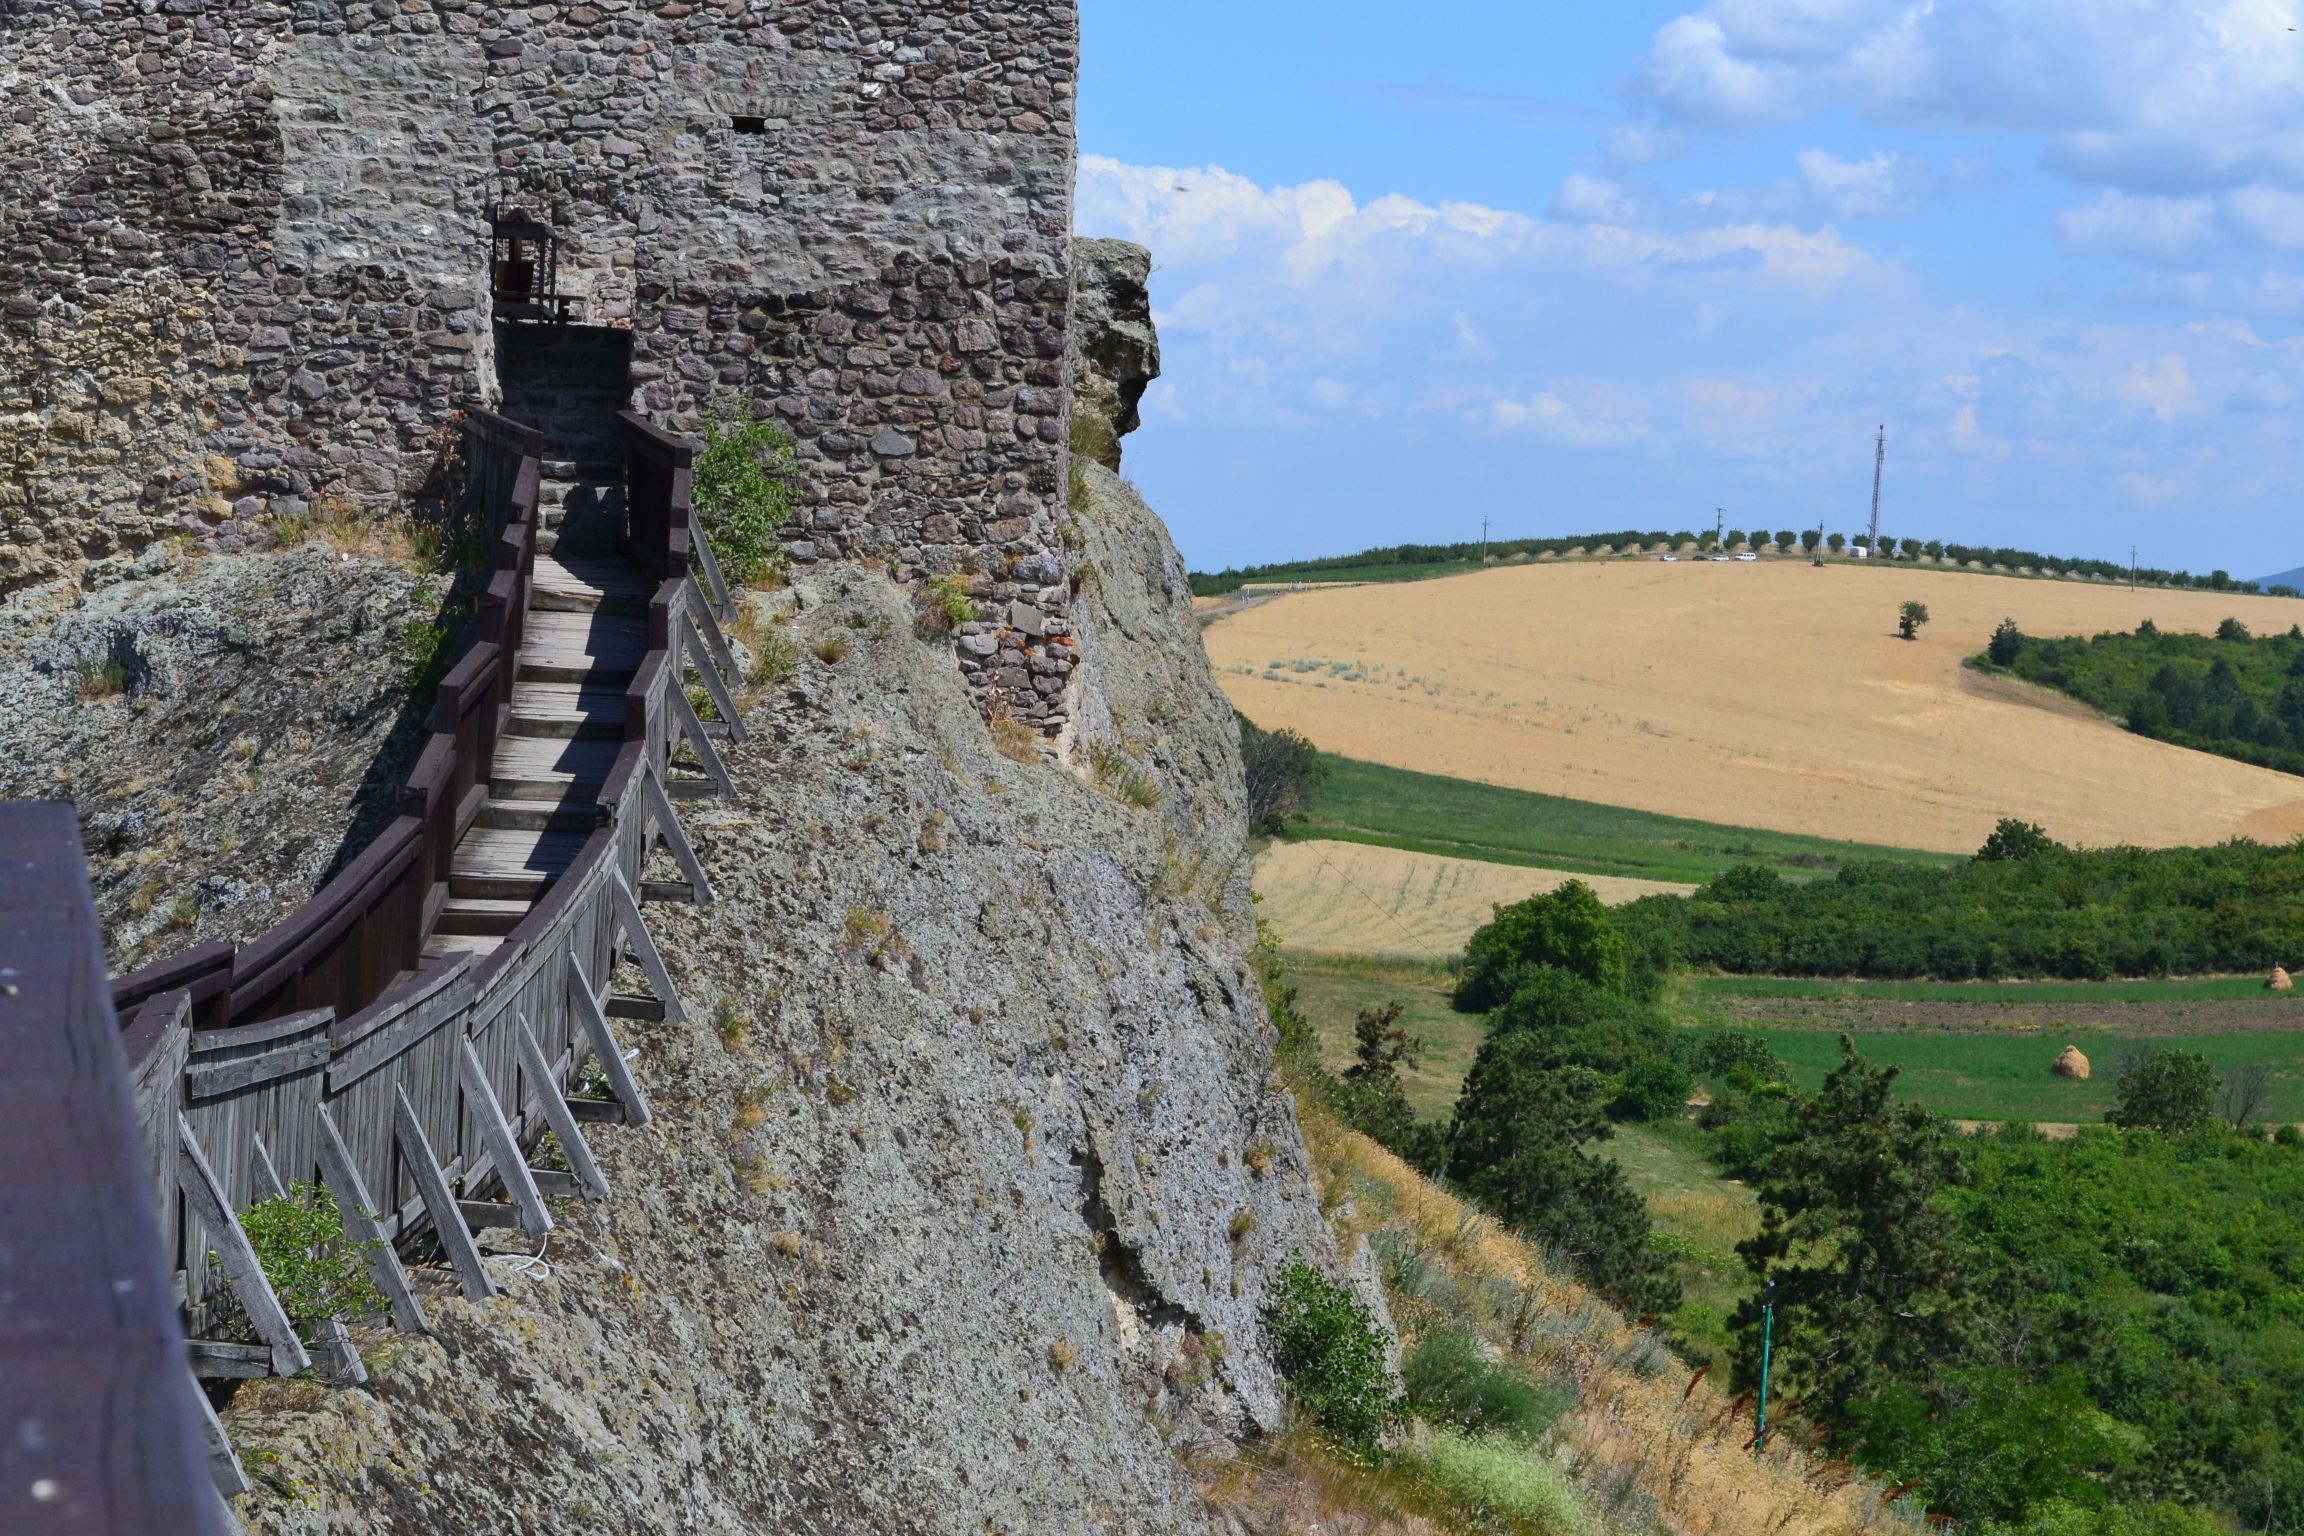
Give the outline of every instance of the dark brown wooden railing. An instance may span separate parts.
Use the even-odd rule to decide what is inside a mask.
[[[745,734],[727,689],[736,669],[688,563],[703,547],[692,539],[687,469],[695,448],[629,416],[626,556],[659,581],[648,608],[649,647],[628,690],[624,744],[599,796],[604,820],[540,903],[487,957],[424,965],[421,950],[445,897],[452,850],[485,803],[491,761],[510,701],[533,573],[539,437],[514,423],[474,411],[465,424],[469,483],[487,514],[494,561],[467,652],[440,684],[428,738],[388,828],[308,904],[244,947],[210,944],[111,981],[143,1157],[131,1184],[149,1190],[161,1274],[173,1270],[194,1375],[206,1378],[296,1373],[315,1366],[336,1379],[361,1379],[358,1358],[336,1323],[299,1331],[281,1310],[238,1225],[237,1212],[298,1182],[327,1187],[401,1328],[424,1328],[423,1304],[398,1255],[408,1238],[432,1233],[470,1298],[495,1289],[470,1233],[476,1225],[515,1225],[539,1237],[552,1226],[545,1196],[606,1192],[583,1127],[645,1121],[650,1111],[612,1031],[612,1018],[680,1019],[680,1002],[640,914],[645,897],[712,900],[708,878],[677,822],[674,799],[732,787],[714,745]],[[21,1349],[0,1330],[0,1392],[39,1388]],[[212,1469],[227,1493],[244,1485],[220,1426],[209,1420]],[[613,995],[609,980],[623,960],[637,961],[650,994]],[[530,1168],[526,1157],[549,1130],[568,1163],[567,1171]],[[691,676],[713,697],[721,721],[708,731],[687,701]],[[573,1098],[567,1090],[590,1061],[608,1096]],[[24,1530],[144,1530],[102,1518],[89,1525],[24,1524]],[[658,848],[672,855],[679,881],[645,879]],[[102,1203],[137,1205],[113,1169]],[[39,1139],[54,1129],[35,1113],[15,1133]],[[78,1251],[57,1272],[90,1283]]]
[[[349,865],[279,926],[245,946],[207,945],[114,980],[114,1005],[127,1016],[153,997],[186,990],[199,1028],[237,1027],[296,1011],[327,1007],[349,1016],[415,968],[446,893],[450,856],[485,801],[490,762],[511,697],[534,565],[542,434],[484,410],[470,410],[463,423],[466,492],[458,513],[489,551],[489,578],[468,629],[466,652],[437,687],[429,737],[401,793],[396,816]]]

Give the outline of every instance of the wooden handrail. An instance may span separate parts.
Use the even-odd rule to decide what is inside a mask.
[[[0,1205],[0,1431],[8,1474],[0,1480],[0,1530],[15,1532],[101,1531],[111,1536],[179,1531],[210,1536],[221,1528],[208,1470],[201,1414],[172,1297],[151,1189],[119,1028],[105,986],[101,939],[71,804],[0,804],[0,949],[10,981],[0,1002]]]

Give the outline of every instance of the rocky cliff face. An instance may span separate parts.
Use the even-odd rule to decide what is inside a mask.
[[[393,795],[421,741],[424,706],[406,691],[413,645],[456,624],[438,619],[447,584],[387,561],[350,557],[317,542],[288,552],[183,559],[169,543],[94,566],[85,594],[54,586],[19,593],[0,606],[0,799],[71,799],[77,806],[112,965],[123,970],[213,939],[252,939],[292,913],[389,818]]]
[[[1147,249],[1118,239],[1076,239],[1073,248],[1075,290],[1072,319],[1075,346],[1074,399],[1112,422],[1115,440],[1100,460],[1108,470],[1119,470],[1121,451],[1116,439],[1141,425],[1137,407],[1147,387],[1160,373],[1159,343],[1151,317],[1148,286],[1153,257]]]
[[[831,567],[758,604],[805,649],[795,677],[754,703],[755,741],[734,755],[740,799],[691,805],[690,825],[722,898],[714,908],[650,907],[692,1020],[624,1026],[658,1116],[648,1128],[600,1127],[594,1143],[616,1188],[599,1208],[572,1208],[536,1259],[494,1259],[505,1294],[482,1307],[436,1292],[433,1338],[377,1340],[372,1388],[332,1393],[301,1385],[245,1389],[225,1417],[260,1483],[239,1511],[252,1531],[1189,1531],[1208,1522],[1175,1453],[1275,1423],[1280,1395],[1258,1315],[1272,1274],[1296,1252],[1332,1264],[1291,1102],[1270,1077],[1272,1039],[1241,943],[1239,779],[1230,717],[1207,674],[1173,548],[1142,504],[1103,481],[1083,522],[1081,768],[998,752],[940,638],[919,635],[911,601],[877,574]]]

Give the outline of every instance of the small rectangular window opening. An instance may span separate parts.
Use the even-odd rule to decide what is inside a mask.
[[[757,136],[764,135],[766,131],[766,118],[762,116],[748,115],[735,115],[730,119],[735,132],[741,135]]]

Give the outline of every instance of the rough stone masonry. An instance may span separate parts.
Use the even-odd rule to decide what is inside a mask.
[[[491,210],[518,210],[552,227],[573,323],[631,331],[630,404],[675,430],[695,433],[714,412],[765,414],[789,427],[802,452],[801,522],[786,531],[795,559],[885,562],[902,578],[962,574],[992,621],[962,638],[979,703],[1060,730],[1075,651],[1064,548],[1077,16],[1073,0],[740,0],[498,5],[456,0],[21,0],[0,14],[0,594],[182,531],[230,528],[277,513],[388,511],[422,494],[437,465],[436,435],[459,404],[498,400],[498,349],[521,344],[491,300]]]

